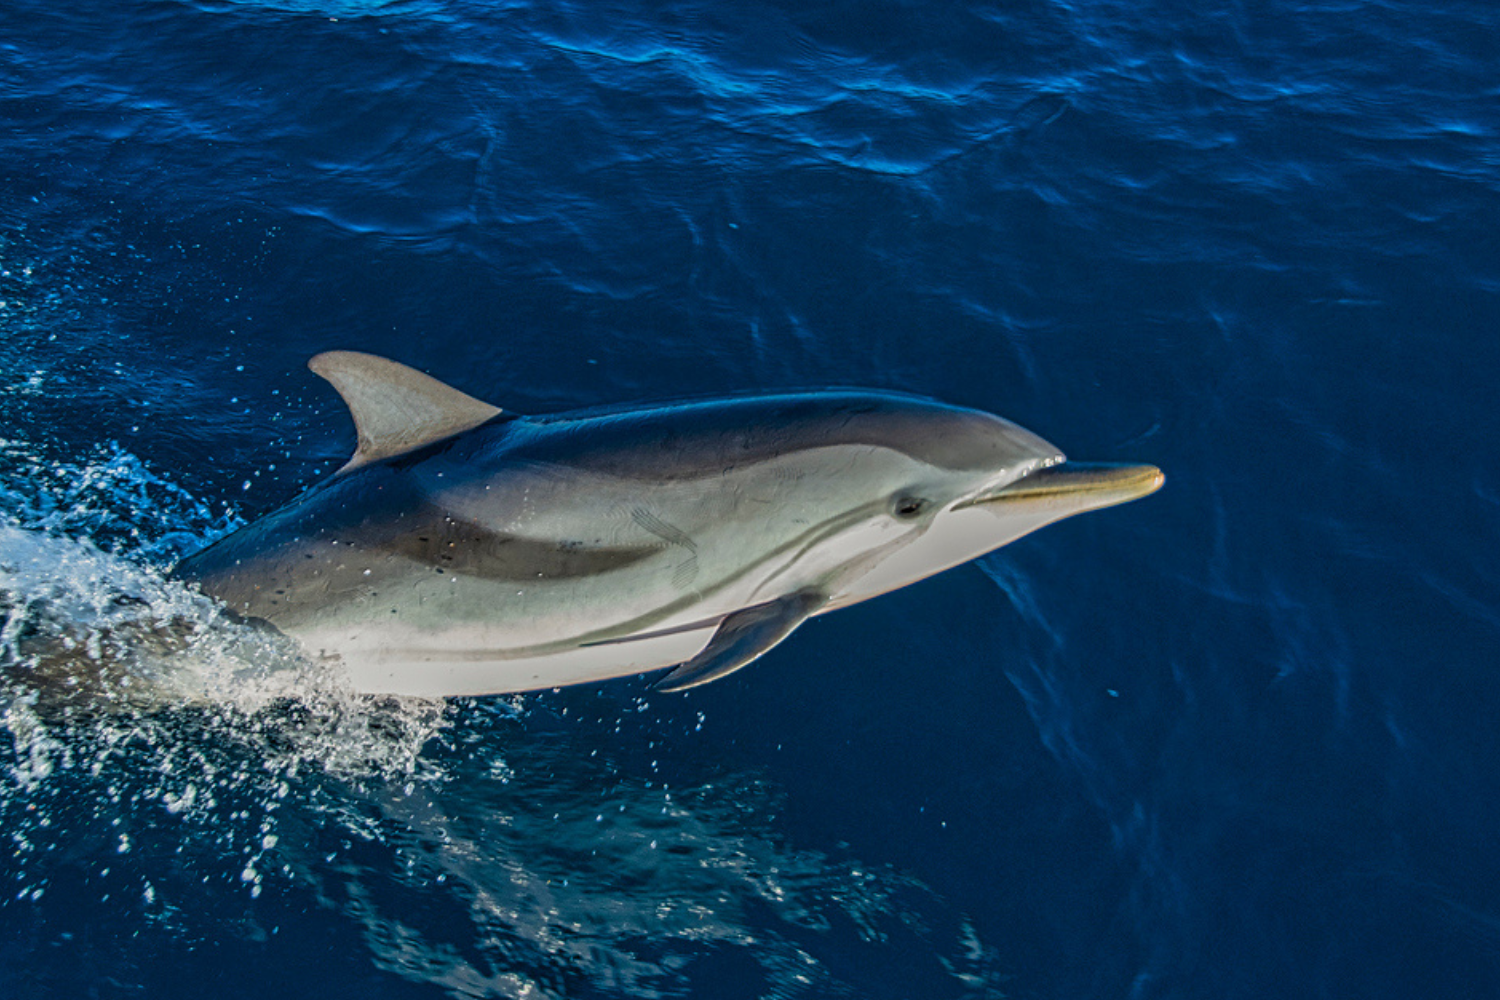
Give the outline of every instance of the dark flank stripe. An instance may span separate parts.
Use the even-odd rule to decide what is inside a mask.
[[[567,580],[597,576],[626,568],[665,551],[667,543],[642,546],[608,546],[581,539],[541,540],[495,532],[479,524],[434,512],[422,519],[426,526],[419,531],[394,531],[384,538],[363,537],[362,544],[374,550],[471,578],[522,583],[543,580]]]

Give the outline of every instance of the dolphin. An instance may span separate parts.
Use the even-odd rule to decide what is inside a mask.
[[[673,667],[657,688],[677,692],[718,679],[758,659],[811,617],[880,595],[982,555],[1061,518],[1143,497],[1164,482],[1156,466],[1077,466],[1044,439],[998,416],[899,393],[848,390],[779,393],[526,417],[506,412],[394,361],[347,350],[312,357],[308,367],[333,384],[352,412],[358,447],[344,468],[279,510],[222,538],[178,564],[177,573],[242,618],[270,623],[316,657],[336,659],[360,692],[430,697],[477,695],[550,688]]]

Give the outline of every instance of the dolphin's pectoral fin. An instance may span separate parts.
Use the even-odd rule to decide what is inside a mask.
[[[431,377],[393,361],[358,352],[332,351],[317,355],[308,362],[310,370],[331,382],[349,407],[356,426],[359,447],[340,472],[346,472],[378,460],[400,455],[475,427],[499,415],[502,410],[467,395]]]
[[[665,692],[677,692],[719,679],[751,663],[783,640],[798,626],[827,602],[827,595],[819,591],[805,590],[735,612],[724,619],[708,645],[693,659],[676,667],[655,686]]]

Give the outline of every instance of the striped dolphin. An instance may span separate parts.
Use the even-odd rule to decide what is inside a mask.
[[[983,412],[885,392],[833,391],[737,397],[644,408],[594,410],[540,417],[514,416],[395,362],[353,351],[318,354],[309,366],[337,388],[355,419],[359,448],[342,470],[287,505],[184,560],[177,572],[245,618],[261,619],[299,640],[312,655],[339,660],[358,691],[437,697],[543,689],[675,666],[658,687],[678,691],[722,677],[762,656],[809,617],[880,595],[984,554],[1055,520],[1148,495],[1163,482],[1155,466],[1072,466],[1055,446],[1013,423]]]

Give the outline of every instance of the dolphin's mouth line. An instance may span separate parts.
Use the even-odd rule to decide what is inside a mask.
[[[1156,466],[1067,462],[1038,469],[994,491],[961,501],[953,506],[954,511],[971,507],[1007,504],[1041,504],[1060,503],[1093,509],[1127,502],[1148,495],[1161,487],[1165,477]]]

